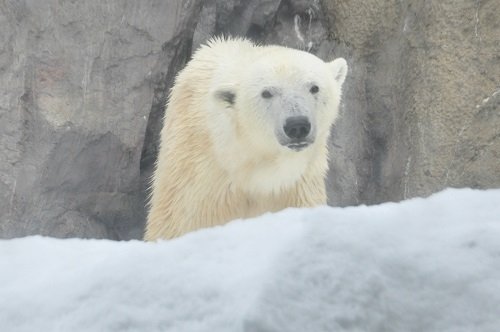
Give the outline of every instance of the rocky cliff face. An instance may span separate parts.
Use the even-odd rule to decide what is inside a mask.
[[[499,107],[500,93],[500,3],[496,1],[371,1],[369,6],[366,1],[330,1],[326,5],[329,13],[330,31],[345,47],[344,55],[348,57],[352,68],[350,79],[351,85],[346,89],[345,116],[337,126],[338,132],[334,132],[333,147],[340,147],[333,161],[331,177],[333,203],[350,204],[354,201],[372,203],[430,194],[445,187],[463,187],[486,188],[500,186],[500,111]],[[352,170],[355,176],[344,178],[335,174],[349,174],[347,170]]]
[[[231,0],[65,1],[5,0],[0,3],[0,197],[0,238],[35,234],[123,239],[141,237],[145,210],[145,193],[157,150],[157,140],[168,92],[177,71],[182,68],[198,45],[214,34],[242,35],[264,43],[274,43],[307,50],[326,60],[341,56],[348,60],[350,71],[346,83],[342,117],[332,129],[331,150],[331,170],[327,181],[331,205],[369,204],[430,194],[447,186],[485,188],[500,186],[500,2],[493,0],[458,1],[270,0]]]

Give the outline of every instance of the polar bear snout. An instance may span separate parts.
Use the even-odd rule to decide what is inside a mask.
[[[311,127],[311,123],[310,123],[308,118],[304,116],[296,116],[292,117],[289,117],[286,121],[283,129],[285,133],[290,139],[298,141],[304,140],[310,132]]]
[[[291,116],[286,119],[282,129],[282,134],[278,138],[280,144],[289,148],[296,151],[299,151],[305,148],[314,142],[314,135],[312,125],[308,117],[306,116]]]

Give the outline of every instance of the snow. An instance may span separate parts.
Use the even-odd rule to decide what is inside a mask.
[[[399,203],[388,203],[372,207],[291,209],[250,220],[232,222],[225,226],[198,231],[174,240],[153,243],[71,239],[67,240],[33,237],[0,241],[0,331],[245,331],[378,331],[382,332],[431,331],[447,332],[500,331],[500,190],[449,189],[425,199],[414,199]]]

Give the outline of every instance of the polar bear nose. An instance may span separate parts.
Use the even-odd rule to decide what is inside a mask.
[[[311,129],[311,125],[307,117],[303,116],[294,116],[296,117],[291,117],[287,119],[284,127],[283,128],[286,135],[290,138],[296,140],[301,140],[305,138],[309,133]]]

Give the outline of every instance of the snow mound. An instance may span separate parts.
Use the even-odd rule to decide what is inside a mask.
[[[463,189],[445,191],[425,199],[414,199],[400,203],[389,203],[371,207],[292,209],[189,234],[176,240],[154,243],[70,239],[64,240],[36,237],[0,241],[0,331],[173,331],[177,332],[216,331],[288,331],[378,331],[382,332],[431,331],[500,331],[500,190],[478,191]]]

